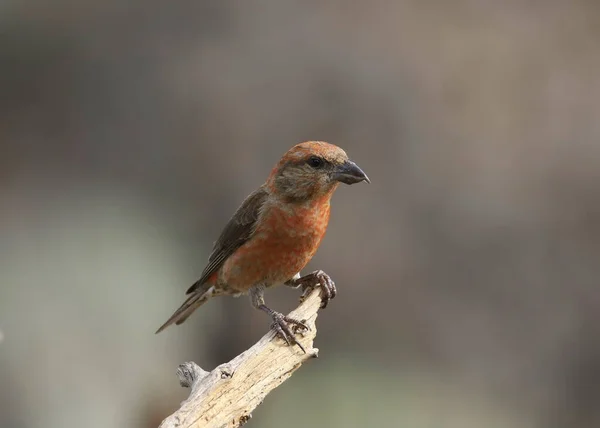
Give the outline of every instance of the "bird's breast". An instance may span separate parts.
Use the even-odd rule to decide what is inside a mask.
[[[258,222],[254,233],[250,240],[240,247],[226,262],[223,267],[223,280],[231,286],[243,290],[260,283],[269,286],[286,281],[291,278],[303,268],[311,259],[317,250],[326,232],[330,213],[329,199],[325,201],[314,201],[317,203],[292,206],[281,206],[276,204],[266,206]]]
[[[294,208],[284,207],[272,207],[269,213],[265,213],[264,221],[256,231],[256,235],[261,235],[274,246],[282,250],[286,250],[299,252],[309,252],[314,249],[316,251],[326,231],[329,219],[330,211],[329,203],[321,205],[313,206],[312,205],[300,206]]]

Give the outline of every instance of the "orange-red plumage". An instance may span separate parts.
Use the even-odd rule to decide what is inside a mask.
[[[311,259],[317,250],[325,234],[329,218],[330,210],[329,201],[319,202],[315,200],[314,204],[291,211],[276,204],[266,206],[261,221],[257,226],[252,239],[248,241],[226,260],[221,269],[219,277],[220,281],[237,291],[244,292],[253,286],[261,282],[268,286],[285,282],[301,271]]]
[[[174,322],[180,324],[199,306],[212,296],[221,295],[247,293],[251,295],[253,305],[273,316],[275,330],[289,343],[296,343],[287,324],[300,322],[289,319],[265,306],[263,296],[264,289],[282,283],[292,286],[312,287],[320,285],[331,290],[325,290],[326,301],[335,295],[335,287],[330,278],[321,271],[300,278],[299,273],[313,257],[325,235],[330,215],[330,198],[341,182],[351,184],[369,180],[359,167],[349,160],[345,152],[338,147],[324,142],[310,141],[293,146],[281,159],[273,169],[266,182],[246,199],[225,227],[215,244],[207,265],[200,279],[188,290],[189,298],[157,332]]]

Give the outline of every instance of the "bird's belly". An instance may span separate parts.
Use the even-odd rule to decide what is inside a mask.
[[[312,258],[318,248],[325,233],[328,217],[328,211],[324,221],[315,221],[315,216],[290,217],[283,214],[273,215],[257,228],[252,238],[238,249],[224,264],[221,273],[221,279],[230,288],[244,292],[254,285],[261,284],[267,287],[285,282],[301,271]]]

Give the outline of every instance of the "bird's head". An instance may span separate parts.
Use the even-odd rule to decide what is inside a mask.
[[[340,183],[353,184],[363,181],[370,182],[367,176],[354,162],[350,161],[346,153],[341,148],[325,142],[315,141],[310,141],[298,144],[291,148],[281,159],[273,169],[266,184],[269,188],[291,201],[303,201],[326,195],[331,194]]]

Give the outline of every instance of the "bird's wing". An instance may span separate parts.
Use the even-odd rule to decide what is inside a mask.
[[[215,243],[207,265],[202,273],[201,278],[187,290],[187,294],[193,293],[212,275],[218,270],[228,257],[232,254],[252,236],[261,209],[268,195],[267,190],[262,186],[247,197],[232,217],[225,227],[218,239]]]

